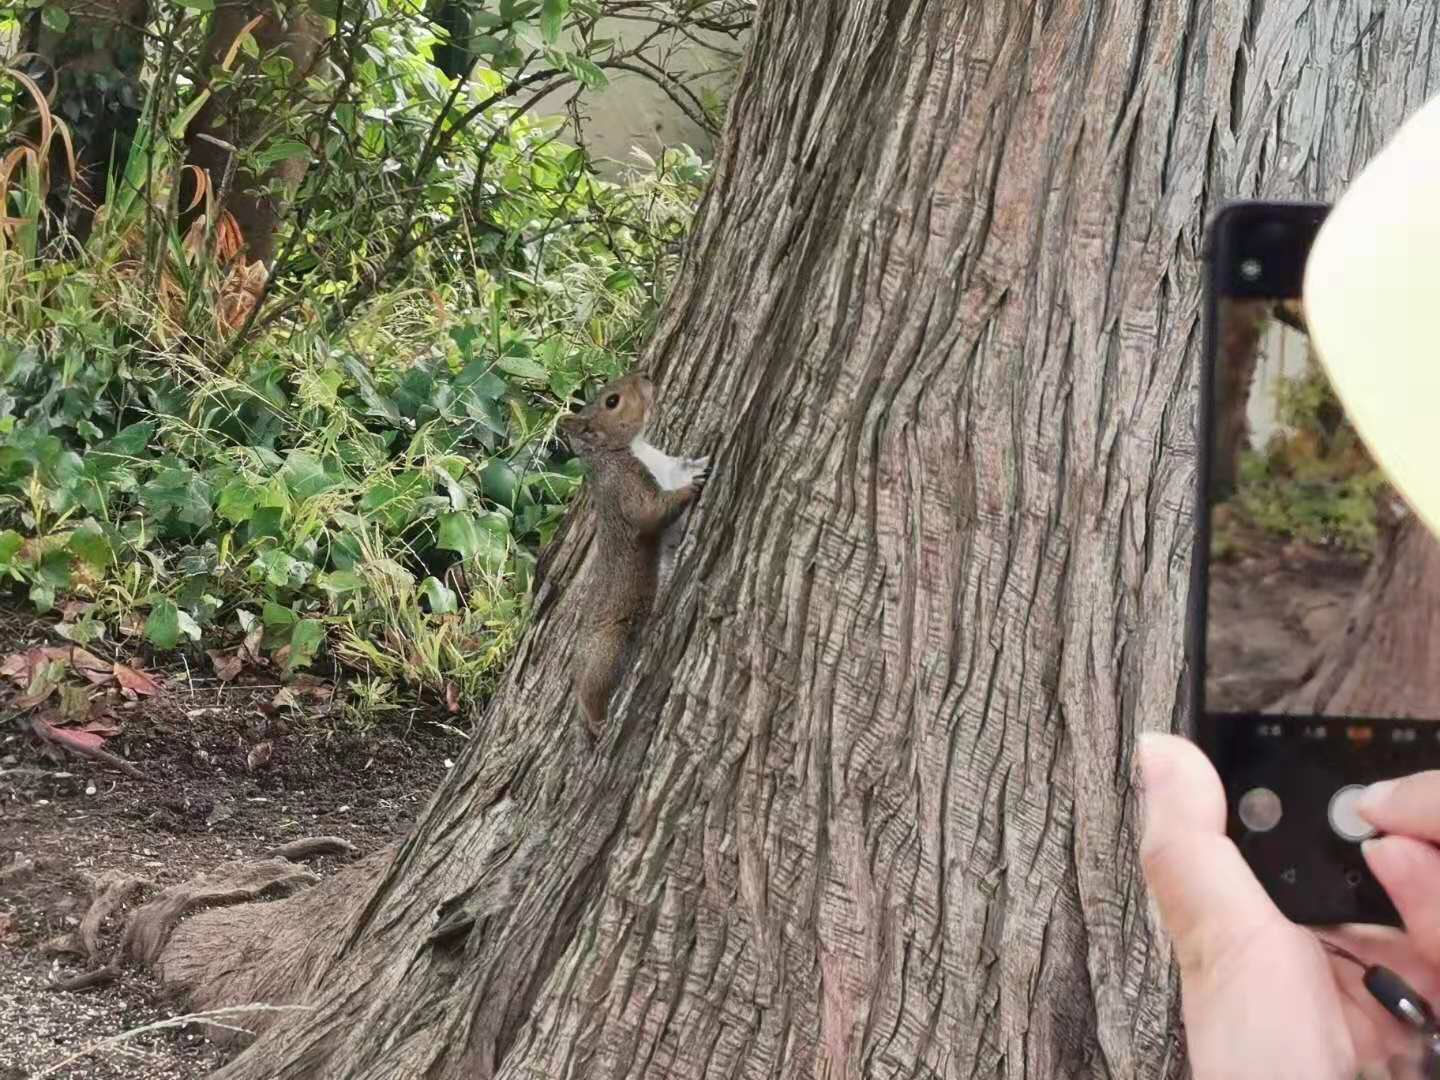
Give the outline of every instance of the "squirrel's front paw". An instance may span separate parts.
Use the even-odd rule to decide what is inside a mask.
[[[707,457],[684,459],[682,467],[685,478],[685,483],[698,489],[702,488],[710,476],[710,459]]]

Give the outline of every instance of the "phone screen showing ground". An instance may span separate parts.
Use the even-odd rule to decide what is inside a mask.
[[[1395,494],[1350,424],[1310,344],[1302,305],[1296,298],[1220,297],[1217,302],[1211,408],[1212,437],[1207,488],[1210,513],[1204,696],[1207,713],[1440,721],[1440,671],[1433,662],[1432,638],[1440,632],[1440,545]]]

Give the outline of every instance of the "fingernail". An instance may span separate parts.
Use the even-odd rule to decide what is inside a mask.
[[[1364,790],[1354,804],[1357,813],[1368,819],[1372,813],[1381,809],[1397,783],[1393,780],[1386,780],[1371,784]]]

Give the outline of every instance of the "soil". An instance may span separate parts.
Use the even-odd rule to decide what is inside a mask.
[[[50,981],[97,969],[101,964],[66,951],[92,898],[92,882],[105,872],[124,872],[148,884],[101,929],[102,955],[111,954],[127,913],[162,887],[186,880],[229,859],[266,856],[279,844],[306,837],[333,836],[347,841],[361,857],[405,834],[463,743],[443,708],[361,731],[340,716],[344,686],[293,695],[297,702],[276,708],[277,682],[227,683],[171,672],[160,694],[130,702],[105,749],[133,764],[144,777],[140,780],[37,739],[0,695],[0,1080],[48,1076],[102,1080],[187,1080],[209,1074],[228,1053],[208,1042],[194,1025],[182,1025],[128,1037],[116,1046],[97,1043],[181,1015],[146,972],[127,966],[108,984],[72,992],[53,989]],[[0,628],[10,649],[57,642],[42,625],[0,615]],[[309,868],[322,876],[353,856],[343,853],[309,858]],[[81,1050],[83,1059],[50,1071]]]
[[[1211,562],[1208,607],[1206,706],[1210,710],[1263,712],[1304,683],[1317,656],[1333,636],[1342,632],[1349,613],[1362,587],[1369,556],[1313,545],[1229,524],[1228,538],[1231,555]]]

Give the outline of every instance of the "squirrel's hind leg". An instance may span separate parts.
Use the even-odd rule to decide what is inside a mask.
[[[624,633],[599,631],[592,633],[585,645],[583,654],[574,679],[576,697],[584,714],[587,728],[592,737],[597,739],[603,734],[609,699],[622,676],[626,641]]]

